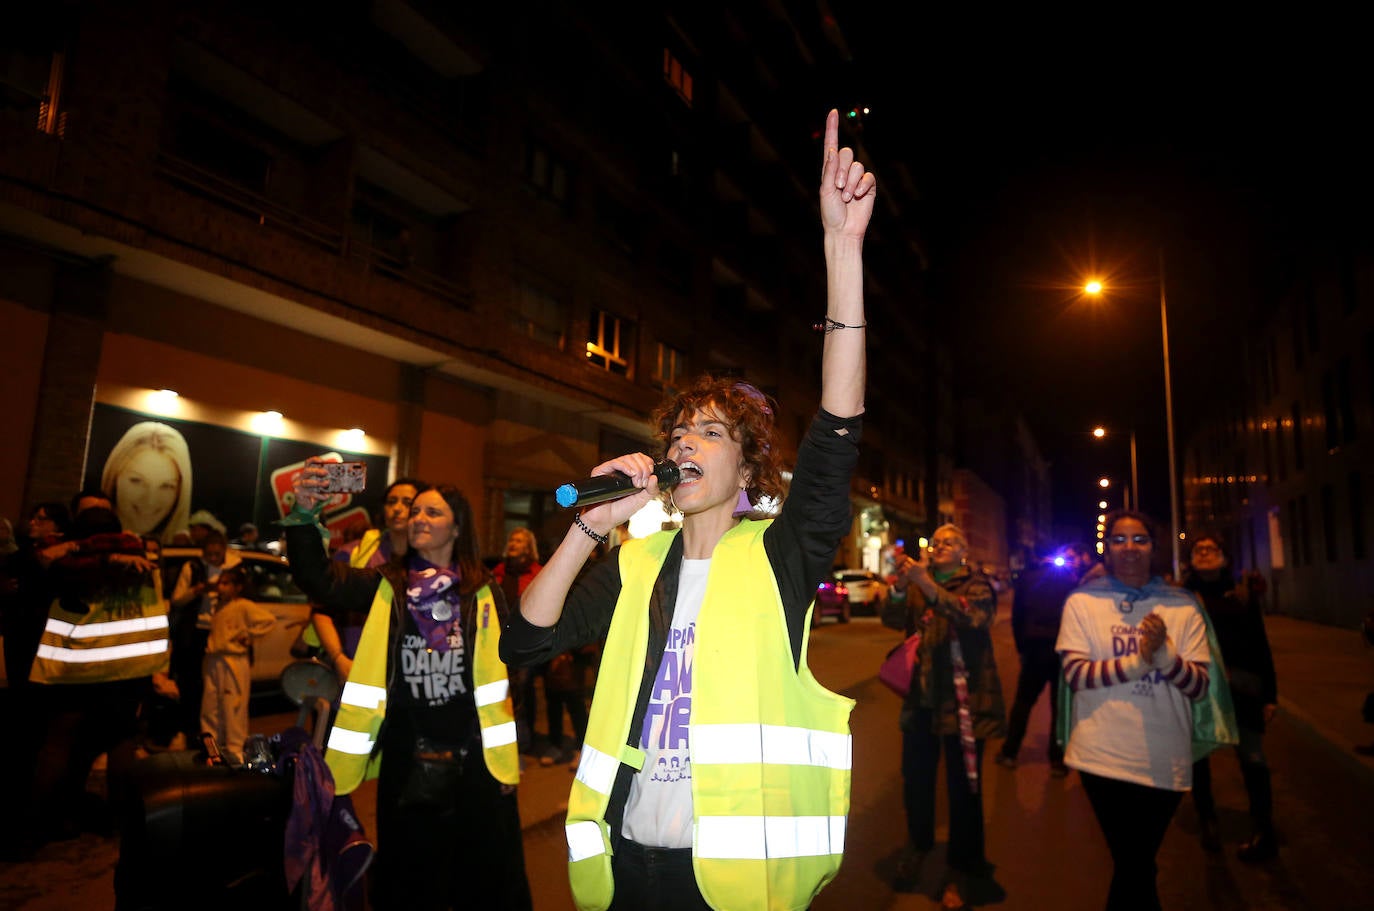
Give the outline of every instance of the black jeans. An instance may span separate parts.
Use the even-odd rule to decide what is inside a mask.
[[[1109,847],[1114,867],[1106,907],[1107,911],[1160,911],[1156,880],[1156,857],[1171,820],[1182,798],[1183,792],[1160,789],[1104,777],[1080,771],[1080,779]]]
[[[1262,836],[1273,835],[1273,802],[1270,772],[1262,748],[1263,732],[1242,726],[1239,729],[1240,741],[1235,750],[1239,761],[1248,797],[1253,834]],[[1210,755],[1194,763],[1192,796],[1195,809],[1201,818],[1216,819],[1216,810],[1211,787],[1210,760]]]
[[[614,882],[614,895],[609,911],[710,911],[710,907],[702,896],[696,881],[691,848],[668,849],[647,847],[625,839],[620,839],[612,859],[612,871]]]
[[[1050,693],[1051,718],[1048,754],[1051,763],[1060,763],[1063,759],[1063,748],[1055,740],[1059,716],[1058,693],[1060,670],[1060,659],[1052,643],[1037,643],[1028,646],[1020,656],[1020,668],[1015,699],[1010,713],[1007,736],[1001,750],[1002,754],[1014,759],[1018,754],[1025,735],[1030,714],[1041,692],[1048,685]]]
[[[369,873],[372,908],[382,911],[440,911],[444,909],[477,907],[515,911],[529,911],[532,903],[524,862],[522,833],[516,793],[502,794],[500,785],[487,770],[481,749],[474,739],[474,748],[465,757],[462,774],[451,797],[435,807],[400,805],[401,792],[414,766],[413,739],[400,724],[383,733],[383,757],[377,795],[377,858]]]
[[[935,827],[936,775],[942,751],[945,759],[950,818],[947,860],[951,869],[976,876],[985,871],[984,826],[981,789],[976,793],[970,789],[959,735],[937,735],[933,733],[933,713],[927,709],[917,709],[910,724],[903,733],[902,769],[904,781],[904,797],[909,837],[916,848],[923,851],[933,848]],[[977,769],[981,780],[984,741],[976,740]]]

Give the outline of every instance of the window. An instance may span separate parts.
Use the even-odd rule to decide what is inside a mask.
[[[47,21],[40,25],[29,24],[27,16],[8,24],[15,30],[14,39],[0,50],[0,116],[33,129],[60,137],[65,133],[66,114],[61,107],[65,57],[60,48],[64,42],[57,24],[60,14],[43,15]]]
[[[516,292],[516,306],[508,312],[507,318],[510,325],[523,336],[560,349],[565,345],[566,307],[559,299],[528,284],[520,283]]]
[[[1350,443],[1356,439],[1357,433],[1356,421],[1351,390],[1351,366],[1349,357],[1343,357],[1337,366],[1336,383],[1336,398],[1341,428],[1341,442]]]
[[[1361,476],[1359,472],[1351,472],[1348,481],[1348,500],[1350,507],[1350,539],[1352,551],[1352,556],[1356,559],[1362,559],[1366,558],[1364,501]]]
[[[1304,451],[1302,429],[1302,416],[1300,404],[1295,401],[1291,405],[1292,425],[1292,432],[1294,452],[1294,472],[1302,471],[1304,467]]]
[[[691,108],[693,97],[693,79],[691,74],[672,53],[669,49],[665,48],[663,52],[663,75],[665,80],[687,106]]]
[[[586,353],[588,362],[600,368],[622,376],[628,376],[632,326],[621,318],[604,310],[594,310],[590,321]]]
[[[1301,553],[1298,541],[1301,531],[1299,524],[1298,514],[1295,500],[1291,498],[1287,502],[1287,507],[1285,511],[1287,530],[1287,538],[1291,543],[1291,564],[1296,567],[1301,565]]]
[[[659,342],[657,348],[655,366],[653,377],[654,382],[666,392],[673,393],[678,390],[678,382],[685,371],[685,356],[683,352],[665,343]]]
[[[1306,494],[1301,494],[1298,499],[1298,522],[1300,529],[1299,541],[1302,552],[1302,563],[1310,565],[1312,561],[1312,554],[1310,528],[1310,514],[1308,498]]]
[[[1277,463],[1277,477],[1280,482],[1287,479],[1287,468],[1286,445],[1283,430],[1284,421],[1279,417],[1274,423],[1275,456]]]
[[[1332,485],[1324,483],[1320,490],[1320,506],[1326,561],[1335,563],[1337,556],[1334,492]]]
[[[525,177],[528,184],[539,195],[566,207],[570,199],[569,186],[569,169],[565,162],[557,156],[544,144],[534,140],[527,140],[525,158]]]
[[[596,218],[604,237],[617,249],[633,259],[638,254],[644,235],[643,223],[636,213],[611,195],[603,193],[596,199]]]
[[[1322,383],[1326,446],[1329,453],[1334,453],[1338,448],[1340,441],[1340,431],[1338,414],[1337,410],[1334,378],[1330,372],[1323,374]]]

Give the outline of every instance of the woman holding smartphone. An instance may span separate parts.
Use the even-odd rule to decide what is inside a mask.
[[[895,589],[905,595],[905,617],[883,616],[885,624],[903,627],[908,636],[922,630],[917,666],[899,718],[903,734],[902,769],[909,841],[898,863],[897,889],[910,888],[917,879],[926,856],[934,844],[935,780],[941,757],[945,760],[950,821],[947,859],[949,870],[941,902],[945,908],[963,908],[970,880],[986,874],[981,776],[985,740],[1005,735],[1005,707],[989,631],[996,611],[996,595],[987,576],[966,564],[967,537],[958,526],[947,523],[933,532],[929,551],[921,550],[917,560],[906,554],[896,568]]]
[[[296,503],[285,524],[294,579],[321,610],[337,615],[364,611],[367,617],[325,756],[340,794],[351,793],[365,778],[377,777],[377,858],[373,869],[372,908],[426,911],[471,905],[482,894],[485,908],[530,909],[516,792],[519,762],[506,670],[498,655],[500,632],[508,617],[502,587],[493,584],[479,558],[472,511],[465,496],[453,486],[425,487],[413,498],[405,556],[380,566],[355,568],[327,558],[318,528],[318,513],[331,493],[323,461],[311,458],[294,483]]]

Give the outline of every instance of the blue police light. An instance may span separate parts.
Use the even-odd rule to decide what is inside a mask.
[[[1054,557],[1053,564],[1057,567],[1062,567],[1066,565],[1066,561],[1062,555]]]

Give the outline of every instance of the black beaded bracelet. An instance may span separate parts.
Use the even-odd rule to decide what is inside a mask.
[[[603,545],[607,544],[609,539],[607,535],[597,533],[588,526],[581,518],[580,513],[574,515],[574,524],[596,542]]]

